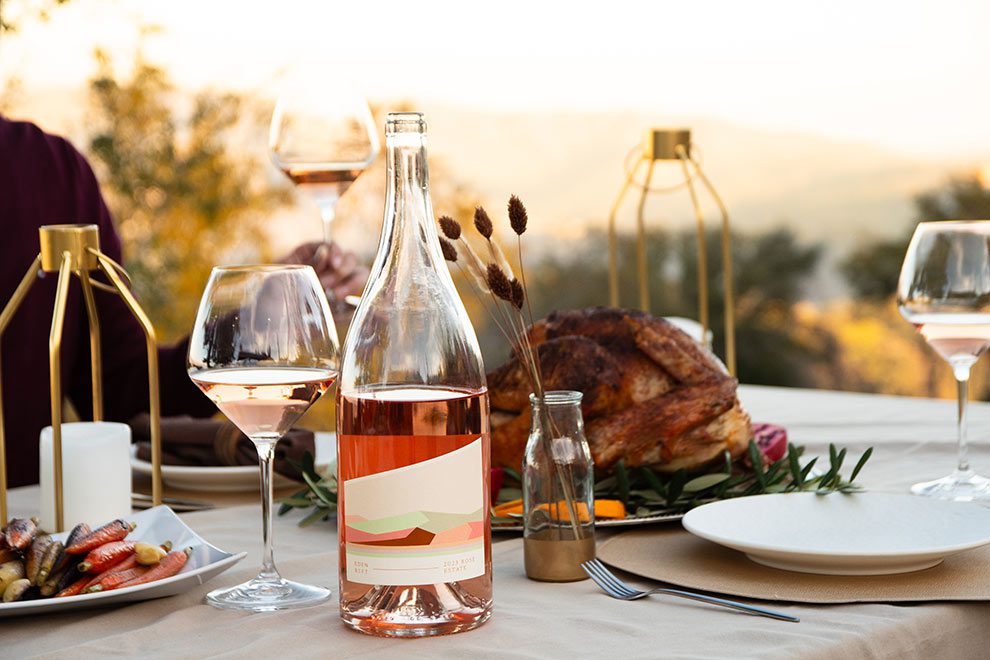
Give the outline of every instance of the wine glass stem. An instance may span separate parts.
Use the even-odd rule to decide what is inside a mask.
[[[971,362],[962,362],[952,364],[957,383],[958,398],[957,425],[958,459],[957,474],[964,475],[970,472],[967,453],[967,420],[968,386]]]
[[[331,241],[331,227],[335,218],[335,202],[324,202],[319,204],[321,217],[323,225],[323,238],[324,242],[329,244]]]
[[[261,478],[263,537],[264,551],[263,549],[262,566],[258,578],[263,580],[274,581],[281,578],[274,564],[272,534],[272,519],[273,487],[272,476],[277,438],[252,438],[257,450],[260,464]]]

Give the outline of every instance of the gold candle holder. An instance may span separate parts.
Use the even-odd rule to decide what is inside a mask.
[[[39,230],[40,252],[24,276],[0,315],[0,338],[40,272],[58,273],[52,323],[49,338],[49,358],[53,439],[54,493],[57,532],[65,529],[63,502],[61,427],[62,421],[61,346],[66,303],[71,279],[74,274],[80,283],[87,313],[89,327],[92,377],[92,421],[102,421],[103,407],[100,330],[93,290],[95,288],[120,296],[131,313],[141,325],[147,341],[149,384],[149,409],[151,420],[152,474],[152,498],[156,506],[162,504],[159,376],[155,331],[149,319],[125,284],[129,279],[122,267],[99,250],[99,228],[92,224],[43,225]],[[2,391],[0,389],[0,520],[8,521],[5,431]],[[100,270],[111,284],[105,284],[92,278],[90,273]]]
[[[695,185],[695,179],[699,180],[719,209],[721,216],[721,243],[724,283],[725,361],[731,375],[736,375],[736,360],[733,281],[730,228],[728,212],[721,198],[693,155],[690,129],[648,129],[640,146],[631,150],[630,155],[639,150],[640,154],[634,165],[627,168],[625,181],[610,210],[608,227],[609,243],[609,289],[611,306],[616,307],[619,303],[618,260],[616,217],[626,193],[632,185],[640,189],[637,211],[637,270],[639,290],[639,305],[642,310],[649,311],[650,301],[644,212],[647,196],[652,193],[669,193],[687,187],[696,218],[698,254],[698,297],[699,321],[706,337],[709,327],[709,300],[705,224]],[[678,161],[685,181],[662,189],[650,188],[655,166],[658,161]],[[646,174],[643,183],[637,181],[636,176],[645,162]]]

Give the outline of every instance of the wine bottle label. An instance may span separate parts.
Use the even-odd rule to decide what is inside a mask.
[[[346,573],[348,580],[360,584],[393,586],[444,583],[474,578],[485,574],[486,497],[484,475],[483,438],[479,436],[365,436],[341,435],[342,534],[345,541]],[[367,472],[368,456],[403,457],[408,464],[347,479],[348,474]],[[429,451],[433,457],[422,456]]]

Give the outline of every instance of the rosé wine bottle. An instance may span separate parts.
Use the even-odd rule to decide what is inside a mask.
[[[486,621],[492,612],[492,582],[489,501],[489,405],[484,370],[475,333],[450,276],[440,250],[429,192],[423,115],[416,113],[391,113],[386,124],[387,194],[381,242],[372,273],[354,317],[343,348],[338,405],[338,504],[340,611],[343,622],[357,630],[374,635],[415,637],[471,630]]]

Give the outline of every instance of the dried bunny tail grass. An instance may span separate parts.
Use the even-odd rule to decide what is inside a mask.
[[[441,250],[446,261],[453,262],[457,262],[458,256],[456,248],[450,241],[443,237],[439,238]]]
[[[492,263],[487,266],[487,279],[488,286],[494,296],[503,300],[512,303],[512,288],[510,280],[502,269],[496,264]]]
[[[460,224],[452,218],[448,216],[441,216],[439,219],[439,223],[442,232],[446,238],[452,241],[458,240],[461,236],[462,229]]]
[[[491,239],[494,229],[492,221],[485,210],[480,206],[475,208],[474,223],[477,230],[487,239]]]
[[[503,251],[498,243],[494,240],[489,240],[488,242],[490,251],[494,261],[507,275],[510,278],[514,278],[514,272]]]
[[[481,293],[490,293],[490,289],[487,282],[486,269],[483,263],[469,243],[468,244],[462,237],[459,242],[463,249],[462,254],[467,256],[460,263],[464,263],[472,276]]]
[[[518,235],[522,235],[526,230],[528,222],[528,215],[526,209],[520,199],[516,196],[512,195],[509,200],[508,205],[508,214],[511,226],[514,232]]]
[[[518,279],[514,278],[510,281],[512,298],[511,302],[518,310],[522,310],[525,298],[523,286]]]

